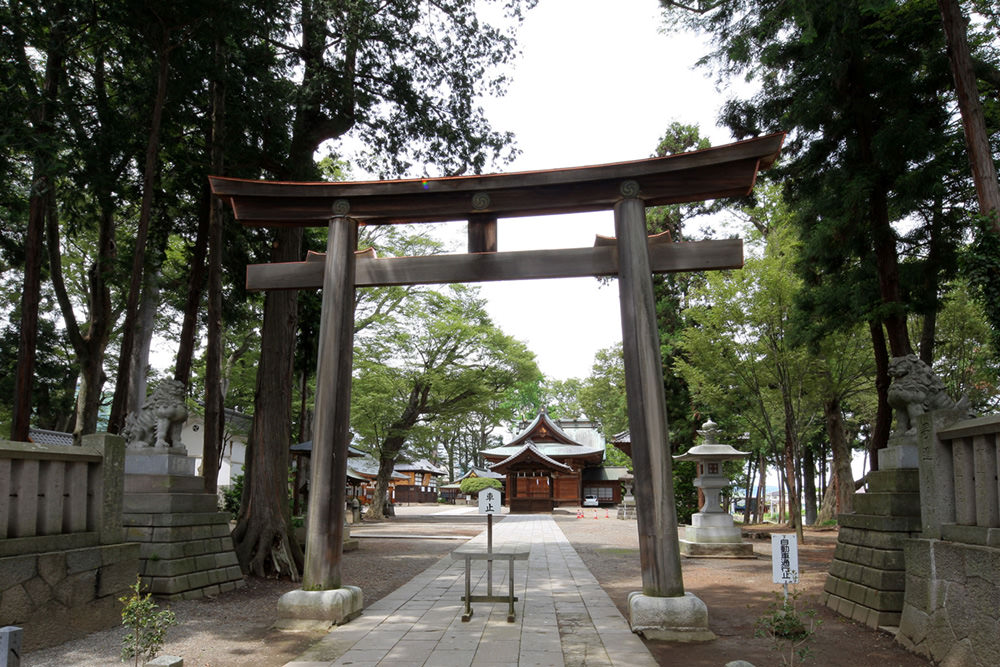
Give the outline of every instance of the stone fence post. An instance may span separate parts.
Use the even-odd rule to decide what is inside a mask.
[[[125,439],[107,432],[83,436],[83,446],[94,449],[102,455],[102,461],[93,492],[96,498],[100,498],[100,503],[95,502],[96,520],[100,544],[118,544],[124,540],[123,517]]]

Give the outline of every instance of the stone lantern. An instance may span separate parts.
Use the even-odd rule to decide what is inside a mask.
[[[694,557],[753,557],[753,544],[742,542],[741,531],[734,523],[732,516],[722,508],[720,501],[721,491],[730,484],[722,468],[723,462],[747,457],[749,453],[736,450],[731,445],[717,443],[718,431],[717,425],[709,419],[698,432],[703,438],[703,443],[691,448],[687,453],[673,457],[678,461],[694,461],[697,465],[697,478],[694,483],[703,491],[705,502],[698,512],[692,515],[692,524],[685,527],[685,539],[680,540],[680,550],[683,555]]]

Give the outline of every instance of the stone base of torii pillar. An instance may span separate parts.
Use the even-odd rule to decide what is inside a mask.
[[[680,642],[699,642],[716,640],[717,636],[708,628],[708,609],[704,602],[690,592],[678,597],[659,597],[645,595],[639,592],[633,592],[628,595],[627,603],[631,628],[633,632],[640,634],[647,639]]]
[[[319,629],[346,623],[362,614],[363,608],[363,595],[360,587],[344,585],[339,588],[327,590],[309,591],[298,589],[290,591],[279,598],[277,605],[279,618],[274,625],[275,629],[300,631],[315,628]]]

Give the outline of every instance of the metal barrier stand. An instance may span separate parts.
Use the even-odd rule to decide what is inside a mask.
[[[465,605],[465,610],[462,616],[462,622],[468,622],[473,614],[471,602],[508,602],[507,622],[515,622],[514,602],[519,599],[514,595],[514,560],[528,560],[530,547],[526,546],[512,545],[500,547],[491,551],[469,546],[460,547],[451,553],[453,559],[465,559],[465,594],[463,598]],[[493,560],[508,561],[508,595],[493,595],[491,576],[488,586],[487,595],[471,595],[471,564],[473,560],[485,560],[491,573]]]

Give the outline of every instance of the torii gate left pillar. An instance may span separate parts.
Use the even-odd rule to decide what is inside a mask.
[[[329,222],[322,290],[321,330],[318,348],[317,377],[324,381],[317,382],[310,475],[310,495],[302,588],[282,595],[278,603],[280,623],[287,625],[290,621],[323,619],[336,624],[344,623],[361,614],[363,607],[363,596],[360,587],[343,585],[341,569],[343,546],[345,491],[349,438],[350,395],[353,353],[355,274],[355,251],[357,244],[357,223],[346,216],[349,206],[345,200],[338,200],[333,207],[336,214]]]

